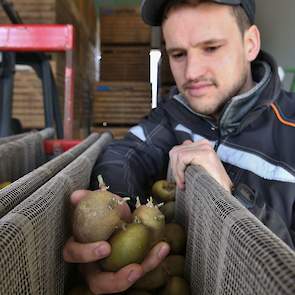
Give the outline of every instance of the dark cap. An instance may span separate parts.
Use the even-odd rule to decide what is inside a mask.
[[[166,5],[172,0],[143,0],[141,4],[141,14],[143,19],[146,24],[153,26],[160,26],[162,22],[163,13]],[[241,5],[241,6],[245,11],[252,25],[254,23],[255,15],[255,0],[213,0],[210,2],[220,3],[218,4],[235,5]]]

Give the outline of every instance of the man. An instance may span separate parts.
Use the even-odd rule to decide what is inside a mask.
[[[148,196],[150,186],[155,180],[165,177],[170,158],[173,175],[180,189],[185,189],[184,171],[189,164],[203,166],[226,190],[230,191],[252,212],[291,247],[294,247],[295,207],[295,158],[292,153],[295,141],[295,120],[294,95],[281,90],[276,64],[270,56],[260,50],[260,37],[258,28],[254,25],[255,7],[255,0],[222,0],[208,1],[186,0],[147,0],[142,2],[142,18],[150,25],[161,25],[171,68],[177,86],[171,98],[161,104],[136,126],[132,128],[124,139],[111,143],[97,161],[93,171],[92,188],[95,188],[96,176],[101,173],[113,192],[121,196]],[[121,291],[128,286],[122,278],[121,289],[110,286],[104,289],[104,293]],[[148,261],[155,261],[149,269],[157,265],[162,258],[151,255]],[[92,289],[99,294],[103,293],[98,285],[92,284]],[[85,255],[84,259],[76,259],[74,254],[71,261],[80,262],[88,262]],[[163,243],[164,250],[163,258],[169,251]],[[138,275],[144,275],[142,270]]]

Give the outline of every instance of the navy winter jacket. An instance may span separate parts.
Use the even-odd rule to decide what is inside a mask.
[[[98,159],[93,170],[91,185],[92,189],[97,187],[96,176],[101,173],[113,192],[123,196],[148,196],[151,185],[158,179],[166,177],[170,149],[188,139],[195,141],[205,138],[211,142],[223,164],[236,189],[234,195],[254,214],[268,227],[291,247],[295,246],[295,95],[282,90],[277,71],[277,66],[273,60],[268,54],[261,52],[256,61],[252,63],[252,73],[256,86],[246,93],[234,97],[225,105],[218,122],[213,122],[210,118],[194,112],[187,104],[184,97],[175,91],[170,98],[164,101],[136,126],[132,127],[123,140],[115,140],[109,145]]]

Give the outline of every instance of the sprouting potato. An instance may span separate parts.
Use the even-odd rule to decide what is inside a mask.
[[[133,221],[136,223],[141,223],[148,227],[151,231],[152,233],[152,243],[153,245],[158,242],[164,239],[165,219],[165,217],[161,212],[158,207],[158,205],[154,205],[152,200],[154,199],[150,198],[147,203],[143,205],[139,203],[139,199],[138,197],[136,208],[133,213]]]
[[[163,179],[155,182],[152,187],[152,196],[156,199],[162,202],[166,202],[173,201],[175,200],[176,186],[177,185],[173,182],[168,181],[168,180]]]
[[[73,234],[77,242],[85,243],[94,242],[108,239],[114,231],[121,226],[123,222],[120,215],[118,208],[124,201],[120,202],[115,195],[108,191],[101,178],[99,178],[100,185],[100,189],[97,191],[90,192],[86,197],[82,199],[74,210],[73,219]]]

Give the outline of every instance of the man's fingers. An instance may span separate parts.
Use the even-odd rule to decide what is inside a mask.
[[[102,272],[99,268],[97,263],[92,263],[88,264],[80,265],[80,270],[84,275],[87,281],[88,285],[92,292],[96,294],[106,294],[124,291],[130,287],[140,278],[146,273],[152,270],[158,266],[165,258],[169,254],[170,248],[168,244],[164,242],[160,242],[155,246],[152,249],[141,265],[135,264],[131,264],[121,269],[116,273],[110,272]]]
[[[176,170],[175,172],[178,183],[178,187],[181,189],[184,189],[185,183],[185,171],[187,167],[188,163],[189,165],[191,159],[186,151],[181,151],[183,152],[179,153],[177,160]]]
[[[190,150],[182,145],[182,149],[177,150],[174,155],[172,155],[174,164],[172,170],[173,168],[173,174],[177,185],[179,189],[184,189],[185,183],[185,178],[184,176],[185,170],[188,164],[190,164],[191,159],[190,156]]]
[[[179,189],[184,189],[185,183],[185,176],[184,176],[187,165],[194,163],[201,163],[206,160],[207,156],[213,151],[210,141],[204,139],[196,142],[193,142],[189,140],[184,141],[181,145],[176,146],[172,148],[169,154],[170,158],[172,172],[177,185]]]
[[[145,273],[146,273],[152,270],[158,266],[169,253],[170,252],[170,248],[168,244],[164,242],[160,242],[152,248],[148,255],[142,263],[141,265],[142,265],[144,272]]]
[[[80,268],[81,271],[84,275],[91,291],[95,294],[107,294],[116,293],[124,291],[133,285],[138,279],[144,275],[143,269],[140,265],[136,264],[131,264],[121,269],[117,273],[111,272],[101,272],[97,264],[92,263],[92,264],[81,265]]]
[[[107,242],[103,241],[92,243],[85,244],[79,243],[78,243],[72,238],[70,238],[65,245],[63,251],[63,256],[65,261],[72,263],[86,263],[96,261],[103,258],[107,256],[111,253],[111,248],[109,244]]]
[[[217,182],[227,190],[230,191],[232,186],[232,183],[223,166],[217,154],[214,150],[212,143],[207,140],[200,140],[202,141],[195,142],[191,144],[184,144],[175,148],[173,152],[171,153],[173,158],[174,163],[173,168],[174,169],[173,173],[177,184],[180,189],[183,183],[184,186],[184,175],[187,165],[199,165],[203,167]]]
[[[176,172],[177,170],[177,161],[178,151],[180,146],[176,146],[172,148],[169,153],[170,161],[170,165],[174,180],[175,180],[177,186],[179,187],[179,180]]]
[[[187,150],[193,143],[191,140],[186,140],[180,145],[176,146],[172,148],[169,154],[170,158],[172,173],[177,185],[180,189],[184,189],[184,173],[186,166],[181,160],[181,154]]]
[[[158,266],[164,259],[169,253],[170,249],[169,245],[165,242],[161,242],[154,246],[141,265],[137,264],[132,264],[128,265],[121,269],[117,272],[105,272],[101,271],[99,267],[99,263],[93,263],[81,264],[79,268],[85,278],[90,289],[94,294],[105,294],[116,293],[124,291],[129,288],[140,278],[146,273],[152,270]],[[77,259],[77,252],[75,255],[75,259]],[[75,251],[79,250],[75,247]],[[92,244],[86,244],[90,246]]]

